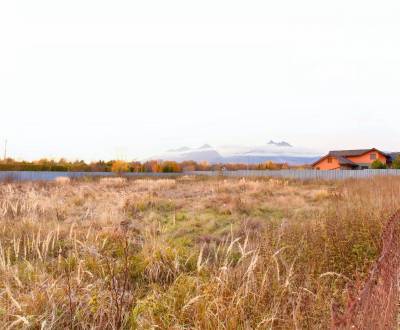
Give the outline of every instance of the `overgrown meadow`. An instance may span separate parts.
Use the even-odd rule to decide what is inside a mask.
[[[121,178],[71,181],[63,178],[47,183],[0,183],[0,328],[7,329],[324,329],[329,327],[333,301],[343,309],[348,298],[350,287],[357,287],[365,278],[380,249],[380,235],[386,220],[400,205],[400,180],[396,178],[379,178],[328,183],[259,179],[196,178],[183,176],[175,179],[148,179],[128,180]]]

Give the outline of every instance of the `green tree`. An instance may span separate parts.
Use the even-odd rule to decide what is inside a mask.
[[[395,169],[400,169],[400,154],[399,157],[398,155],[392,163],[392,168]]]
[[[371,168],[374,169],[385,169],[387,168],[386,164],[385,164],[381,161],[378,159],[376,159],[373,163],[372,161]]]

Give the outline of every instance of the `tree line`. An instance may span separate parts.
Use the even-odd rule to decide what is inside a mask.
[[[46,171],[69,172],[115,172],[117,173],[128,172],[168,173],[176,173],[190,171],[218,171],[226,169],[231,171],[240,170],[270,170],[289,169],[288,164],[282,164],[274,163],[270,161],[258,164],[244,164],[240,163],[232,164],[213,164],[206,162],[185,161],[181,162],[169,161],[161,161],[153,160],[144,162],[115,160],[91,162],[89,163],[82,160],[70,161],[63,159],[56,160],[50,159],[42,159],[30,162],[26,161],[18,161],[10,158],[0,161],[0,171]]]

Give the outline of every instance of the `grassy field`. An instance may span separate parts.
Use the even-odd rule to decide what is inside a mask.
[[[0,184],[0,328],[71,329],[323,329],[329,326],[332,301],[345,306],[350,286],[356,286],[366,277],[370,266],[379,253],[382,228],[386,220],[400,205],[400,178],[379,178],[328,183],[287,181],[263,179],[230,179],[181,177],[177,179],[139,180],[109,179],[70,182],[62,179],[49,183],[20,183]]]

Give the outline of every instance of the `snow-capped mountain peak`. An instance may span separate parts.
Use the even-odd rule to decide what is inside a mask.
[[[293,146],[287,142],[275,142],[271,140],[269,143],[259,146],[223,146],[215,148],[208,144],[196,148],[184,147],[175,149],[171,149],[162,155],[150,158],[161,160],[172,160],[180,162],[189,160],[198,161],[207,161],[211,163],[262,163],[266,161],[271,161],[279,163],[287,163],[295,165],[313,163],[321,154],[320,152],[307,148]]]
[[[268,145],[271,145],[279,147],[294,147],[289,143],[284,141],[278,142],[276,142],[272,140],[271,139],[269,143],[268,141]]]
[[[205,144],[198,148],[199,150],[204,149],[212,149],[212,146],[208,144]]]

